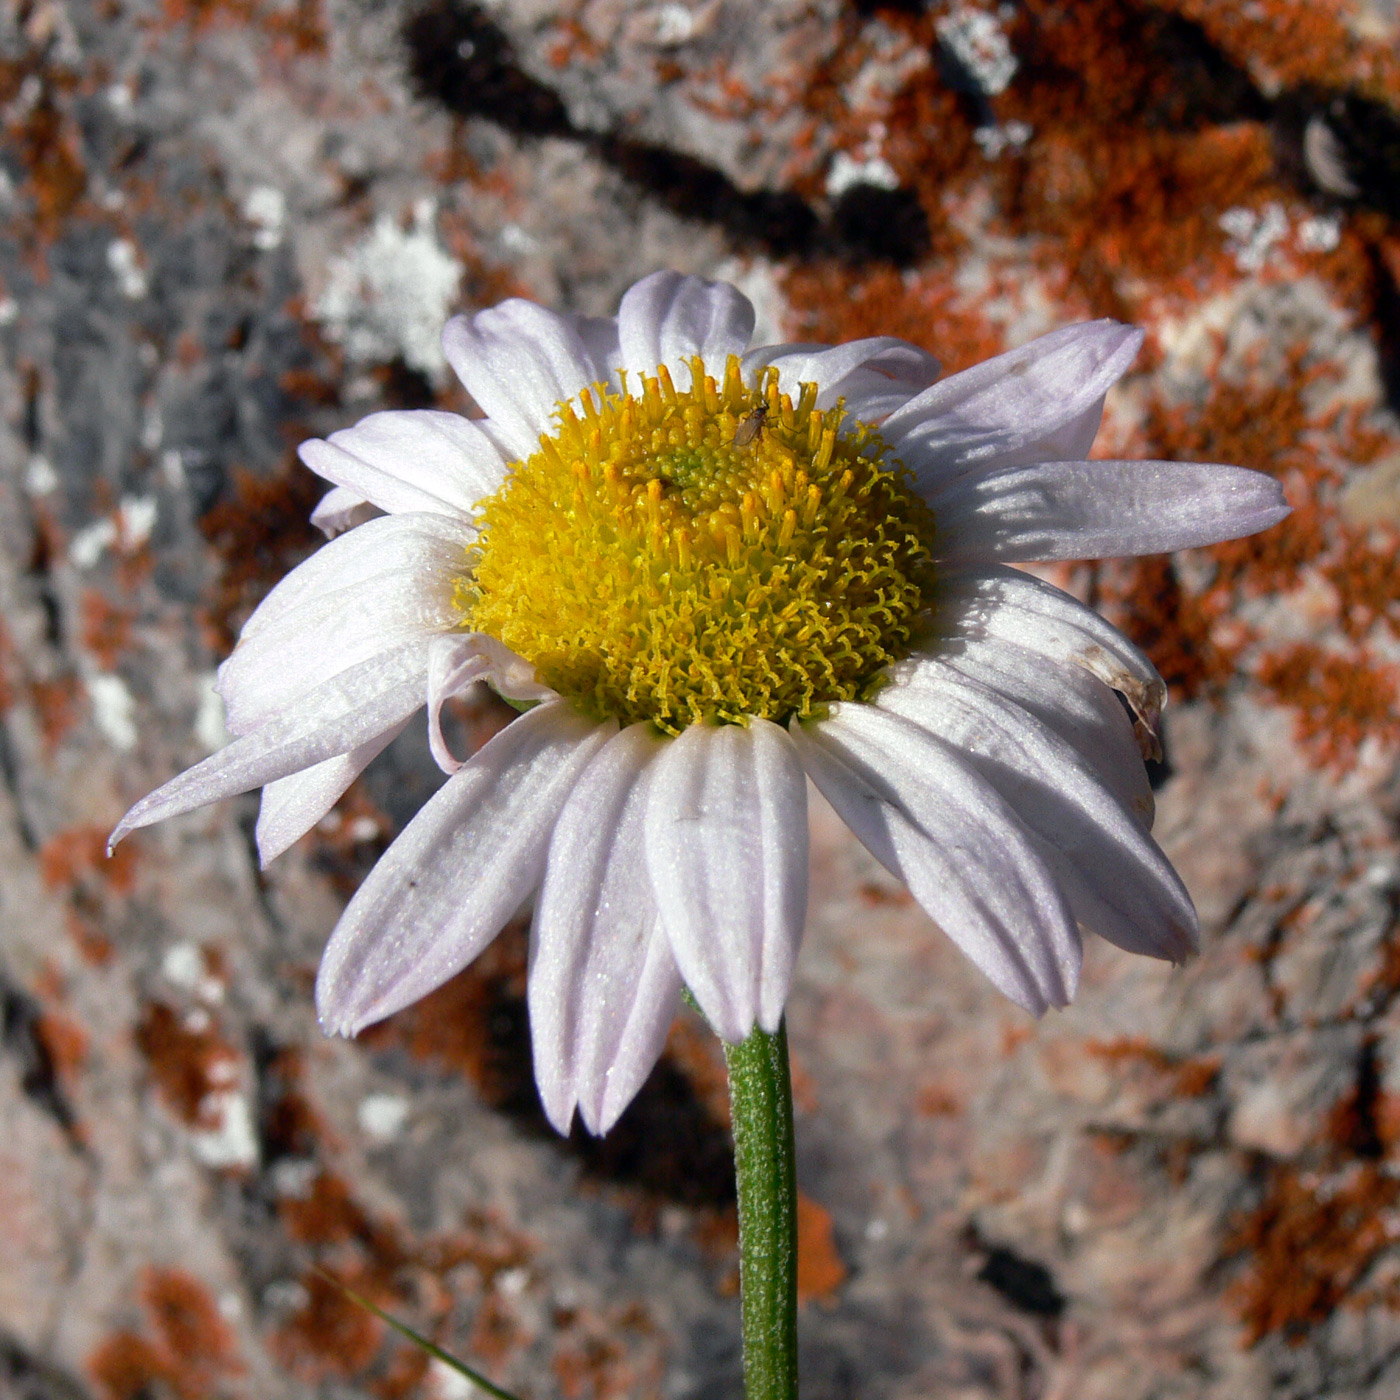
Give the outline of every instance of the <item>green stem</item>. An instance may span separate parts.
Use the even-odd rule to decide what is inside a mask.
[[[729,1078],[738,1194],[741,1307],[746,1400],[797,1400],[796,1309],[797,1230],[792,1095],[785,1025],[773,1036],[756,1029],[742,1044],[725,1046]]]

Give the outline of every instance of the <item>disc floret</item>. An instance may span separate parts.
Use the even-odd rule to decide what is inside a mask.
[[[751,715],[781,722],[863,694],[885,665],[906,655],[933,595],[932,516],[874,429],[846,415],[843,405],[817,409],[818,386],[803,383],[795,403],[770,367],[746,386],[737,357],[729,357],[721,383],[691,359],[691,387],[678,391],[664,364],[633,393],[597,386],[557,408],[558,430],[527,460],[513,464],[501,489],[481,506],[479,539],[458,594],[466,625],[497,637],[535,666],[537,678],[593,715],[627,724],[648,720],[672,735],[699,721],[742,723]]]

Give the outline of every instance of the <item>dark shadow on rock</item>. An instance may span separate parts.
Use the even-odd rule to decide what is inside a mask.
[[[694,1207],[725,1206],[734,1200],[732,1148],[727,1128],[717,1121],[680,1066],[664,1055],[621,1120],[603,1139],[593,1138],[576,1122],[569,1139],[560,1139],[545,1119],[535,1086],[526,1000],[527,932],[522,924],[509,927],[471,966],[429,996],[362,1034],[361,1043],[377,1052],[406,1052],[412,1059],[461,1074],[470,1080],[484,1101],[532,1135],[550,1140],[579,1161],[587,1177],[633,1188],[659,1200]]]

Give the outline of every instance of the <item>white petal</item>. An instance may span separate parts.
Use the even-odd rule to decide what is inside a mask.
[[[917,726],[871,706],[843,703],[825,721],[791,726],[807,773],[871,854],[907,884],[912,895],[942,929],[1003,993],[1034,1014],[1068,1002],[1076,989],[1082,953],[1071,911],[1038,850],[1009,806],[954,747]]]
[[[398,736],[406,725],[405,721],[350,752],[327,759],[304,770],[273,781],[264,786],[256,829],[256,839],[263,869],[315,826],[330,810],[360,773]]]
[[[701,355],[710,374],[721,377],[729,354],[742,355],[753,330],[755,315],[751,303],[731,285],[663,270],[640,280],[626,292],[619,308],[618,327],[622,367],[631,375],[655,375],[658,365],[666,365],[678,387],[691,383],[687,358]]]
[[[265,611],[255,626],[245,627],[238,646],[218,670],[218,687],[226,705],[228,729],[235,734],[247,734],[321,683],[352,666],[410,642],[428,639],[461,622],[453,588],[466,567],[460,543],[401,533],[394,551],[375,551],[362,561],[366,571],[351,583],[329,590],[302,594],[291,606],[282,606],[270,623]],[[325,546],[316,559],[332,553],[371,527],[367,525]]]
[[[457,414],[432,410],[379,412],[371,415],[352,427],[333,433],[328,439],[303,442],[298,450],[302,461],[316,473],[388,513],[428,512],[469,518],[479,500],[499,489],[507,465],[493,441],[479,427]]]
[[[952,744],[1007,802],[1034,837],[1081,924],[1124,948],[1177,961],[1196,951],[1199,930],[1194,908],[1175,870],[1138,821],[1096,777],[1074,748],[1033,716],[976,683],[945,669],[938,682],[926,673],[923,685],[886,687],[876,702]]]
[[[1128,369],[1142,344],[1142,331],[1107,319],[1061,329],[951,376],[908,401],[884,423],[882,432],[927,494],[972,468],[985,469],[1086,454],[1097,429],[1106,392]]]
[[[1149,659],[1111,624],[1064,592],[1015,568],[994,566],[946,576],[939,582],[940,628],[946,635],[1012,643],[1053,661],[1079,665],[1125,697],[1138,719],[1140,740],[1149,748],[1167,695],[1166,686]]]
[[[296,703],[142,799],[126,814],[109,839],[112,846],[132,830],[266,784],[364,746],[400,724],[423,704],[426,685],[427,641],[412,644],[351,667],[300,697]]]
[[[533,924],[528,994],[536,1077],[548,1117],[560,1133],[566,1133],[576,1105],[592,1132],[605,1132],[640,1087],[660,1053],[680,995],[680,977],[659,922],[646,870],[643,845],[649,766],[666,745],[646,724],[625,728],[597,752],[570,795],[555,826]]]
[[[317,979],[317,1009],[328,1032],[349,1035],[426,995],[470,962],[504,925],[539,884],[549,837],[559,810],[583,767],[614,729],[585,720],[562,702],[538,706],[498,734],[435,794],[381,858],[346,909],[329,942]]]
[[[805,921],[808,877],[806,791],[801,768],[787,733],[766,720],[751,719],[748,727],[693,725],[671,742],[657,764],[648,805],[646,836],[647,864],[665,928],[683,977],[714,1030],[727,1041],[739,1042],[758,1024],[771,1033],[778,1027]]]
[[[815,344],[778,345],[758,348],[744,357],[745,382],[751,381],[755,370],[770,365],[778,368],[780,389],[796,397],[801,383],[816,383],[819,387],[817,406],[825,410],[844,397],[849,414],[865,422],[879,422],[937,379],[940,363],[925,351],[898,338],[884,336],[859,340],[832,347]]]
[[[501,696],[510,700],[534,702],[557,698],[555,691],[534,681],[534,668],[496,639],[482,633],[455,633],[434,638],[430,645],[427,694],[430,750],[442,770],[451,775],[464,765],[450,753],[441,726],[441,711],[446,700],[465,691],[478,681],[488,681]]]
[[[356,492],[337,485],[323,496],[311,513],[310,523],[331,539],[376,517],[380,512]]]
[[[1155,805],[1134,724],[1118,694],[1082,665],[1047,661],[1045,656],[1013,643],[995,639],[951,640],[944,651],[913,656],[890,670],[891,687],[937,685],[951,674],[977,682],[1025,710],[1070,743],[1097,778],[1148,832],[1151,828]]]
[[[597,324],[557,314],[524,300],[511,299],[471,317],[461,316],[451,319],[443,332],[443,352],[468,392],[489,417],[493,435],[505,445],[513,461],[526,459],[538,449],[539,438],[555,430],[555,406],[578,395],[585,387],[610,378],[611,367],[594,359],[603,342]]]
[[[997,561],[1081,559],[1143,555],[1205,545],[1254,533],[1281,521],[1290,511],[1277,480],[1263,473],[1232,466],[1187,462],[1097,460],[1048,462],[1027,466],[1003,468],[953,484],[946,492],[928,497],[938,520],[940,558],[951,565]]]

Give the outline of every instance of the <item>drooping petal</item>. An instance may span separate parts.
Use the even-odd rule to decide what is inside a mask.
[[[292,705],[142,799],[125,815],[110,837],[111,846],[133,830],[269,783],[366,745],[400,724],[423,704],[426,684],[427,640],[409,644],[351,667],[307,692]]]
[[[407,726],[404,721],[351,752],[327,759],[304,770],[273,781],[264,786],[255,833],[261,865],[264,869],[318,823],[331,809],[355,779]]]
[[[939,523],[939,558],[951,565],[1136,556],[1199,546],[1256,533],[1284,519],[1290,511],[1277,480],[1263,473],[1232,466],[1187,462],[1094,460],[1049,462],[999,469],[963,480],[929,499]]]
[[[996,638],[956,639],[938,652],[917,654],[890,669],[890,687],[940,685],[950,674],[976,682],[1022,708],[1074,747],[1082,762],[1147,832],[1151,830],[1155,804],[1134,723],[1117,693],[1082,665],[1048,662],[1044,655]]]
[[[1154,745],[1158,721],[1167,694],[1165,684],[1149,659],[1111,624],[1065,592],[1020,570],[996,565],[947,575],[940,581],[941,630],[947,635],[1013,643],[1053,662],[1066,662],[1083,668],[1125,697],[1137,718],[1139,741],[1145,751]]]
[[[937,360],[921,348],[892,336],[865,338],[833,347],[819,344],[776,345],[758,348],[745,355],[743,365],[746,382],[752,379],[754,371],[769,365],[778,369],[780,389],[796,398],[802,383],[818,384],[817,407],[826,410],[844,398],[849,415],[866,422],[879,422],[937,379],[941,367]]]
[[[742,355],[754,328],[755,314],[751,303],[732,285],[662,270],[635,283],[623,297],[617,316],[622,368],[630,375],[652,375],[664,363],[678,387],[687,387],[692,379],[686,360],[698,354],[705,360],[709,372],[721,377],[728,355]]]
[[[548,1118],[561,1133],[567,1133],[576,1105],[592,1132],[606,1132],[646,1078],[659,1055],[679,1001],[680,977],[659,920],[645,865],[644,836],[649,768],[666,745],[646,724],[627,727],[598,750],[563,807],[553,833],[533,922],[528,994],[536,1076]]]
[[[1132,814],[1094,776],[1075,749],[1035,717],[977,683],[946,669],[938,680],[926,672],[921,686],[889,686],[878,695],[877,704],[951,743],[1012,808],[1033,837],[1081,924],[1128,951],[1179,961],[1196,951],[1199,931],[1194,906],[1170,862]]]
[[[475,424],[455,413],[431,410],[381,412],[370,415],[352,427],[332,433],[328,439],[306,441],[297,449],[302,461],[316,473],[387,513],[426,512],[469,518],[479,500],[500,488],[507,464],[493,441]]]
[[[928,495],[967,471],[1086,455],[1098,427],[1106,392],[1128,369],[1142,344],[1143,332],[1107,319],[1063,328],[951,376],[914,397],[887,419],[881,430],[897,456],[913,471],[920,489]]]
[[[318,501],[309,518],[311,524],[322,532],[328,539],[332,539],[376,517],[380,512],[356,492],[345,487],[335,486]]]
[[[328,944],[317,980],[317,1008],[327,1032],[351,1035],[429,993],[476,957],[539,884],[551,830],[571,787],[595,750],[615,731],[612,724],[596,725],[559,702],[538,706],[498,734],[434,795],[381,858],[346,909]]]
[[[780,1021],[805,920],[808,878],[806,793],[802,769],[787,733],[765,720],[751,718],[748,727],[692,725],[670,744],[655,766],[648,804],[645,845],[648,869],[666,933],[686,983],[717,1034],[731,1042],[741,1041],[757,1023],[771,1034]]]
[[[1082,952],[1072,913],[1038,849],[1008,804],[953,746],[914,724],[869,705],[842,704],[826,720],[791,726],[805,768],[825,797],[873,856],[904,882],[923,909],[1004,994],[1034,1014],[1069,1002],[1077,985]]]
[[[454,633],[435,638],[430,645],[427,696],[430,751],[441,769],[451,776],[463,766],[450,752],[441,728],[441,711],[446,700],[465,691],[478,681],[488,681],[504,699],[534,702],[557,698],[555,691],[535,681],[533,666],[494,638],[482,633]]]
[[[595,351],[604,343],[594,323],[560,315],[522,299],[510,299],[475,315],[454,317],[443,330],[443,352],[466,389],[490,419],[493,435],[506,446],[512,460],[525,460],[538,449],[540,436],[553,431],[555,405],[573,398],[589,385],[610,379],[610,366],[596,362]]]
[[[285,596],[276,615],[269,621],[270,608],[258,617],[258,624],[245,627],[238,646],[219,669],[218,687],[226,705],[229,729],[236,734],[248,733],[314,687],[354,665],[415,640],[426,641],[461,621],[454,595],[456,582],[466,567],[460,542],[399,530],[393,551],[344,551],[356,555],[366,571],[342,586],[314,592],[299,587],[300,597],[287,606]],[[325,546],[313,559],[319,559],[371,527],[367,526]],[[385,518],[384,524],[425,518],[415,517]],[[328,568],[321,573],[328,582],[334,576]]]

